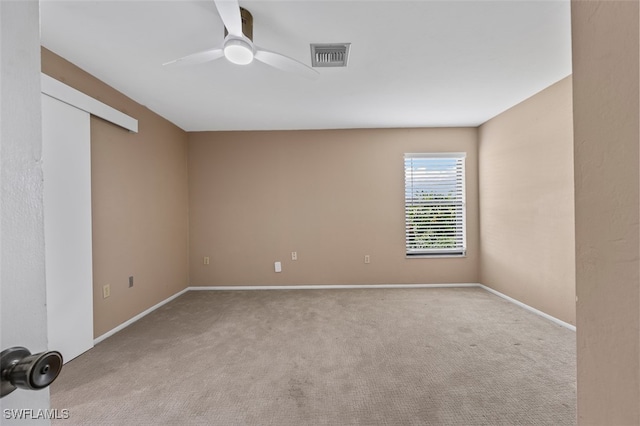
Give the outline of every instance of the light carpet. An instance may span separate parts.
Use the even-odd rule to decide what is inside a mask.
[[[68,363],[52,387],[52,408],[69,409],[70,419],[52,422],[59,425],[499,425],[572,425],[576,422],[575,333],[478,288],[453,288],[445,289],[360,289],[233,291],[190,291],[101,343],[88,352]]]

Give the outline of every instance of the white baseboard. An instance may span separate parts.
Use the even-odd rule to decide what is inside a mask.
[[[500,297],[525,309],[531,312],[547,319],[557,324],[575,332],[577,327],[561,320],[532,307],[506,295],[484,285],[478,283],[478,286],[491,293]]]
[[[237,291],[248,290],[306,290],[329,289],[360,289],[411,288],[481,288],[489,292],[568,329],[576,331],[576,327],[512,298],[486,286],[478,283],[458,283],[454,284],[393,284],[363,285],[302,285],[280,286],[191,286],[184,289],[135,316],[104,334],[94,339],[94,345],[99,343],[130,325],[164,305],[175,299],[188,291],[223,291],[233,290]]]
[[[102,335],[94,339],[94,345],[98,344],[107,338],[127,327],[147,315],[164,305],[185,293],[190,289],[186,288],[179,292],[160,302],[128,320],[113,329]]]
[[[198,291],[202,291],[206,290],[211,291],[234,290],[306,290],[329,289],[369,289],[392,288],[452,288],[481,287],[476,283],[458,283],[454,284],[385,284],[371,285],[367,284],[359,285],[301,285],[279,286],[192,286],[188,287],[189,290]]]

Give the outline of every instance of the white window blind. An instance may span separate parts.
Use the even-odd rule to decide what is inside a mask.
[[[405,217],[406,253],[407,257],[418,256],[466,256],[465,197],[465,153],[433,153],[431,154],[405,154],[404,160],[405,174]]]

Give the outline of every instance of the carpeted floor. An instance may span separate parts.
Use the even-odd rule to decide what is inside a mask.
[[[52,388],[52,408],[69,410],[71,418],[52,422],[61,425],[499,425],[575,425],[576,384],[575,379],[575,333],[477,288],[451,289],[395,289],[227,291],[193,291],[187,293],[96,346],[92,350],[67,364]]]

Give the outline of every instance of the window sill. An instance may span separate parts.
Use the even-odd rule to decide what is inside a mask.
[[[415,259],[436,258],[465,258],[467,257],[466,253],[464,254],[423,254],[409,255],[405,255],[406,260],[407,259]]]

